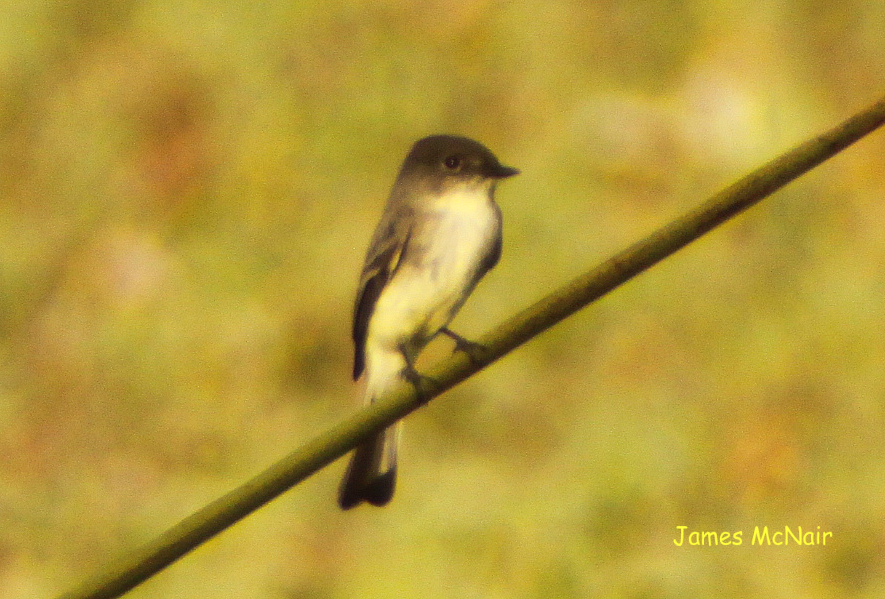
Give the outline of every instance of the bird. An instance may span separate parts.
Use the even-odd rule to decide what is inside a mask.
[[[440,333],[455,339],[455,349],[468,351],[474,345],[447,327],[483,276],[499,262],[502,248],[502,215],[494,196],[497,183],[520,172],[502,164],[486,146],[470,138],[453,135],[432,135],[416,141],[404,159],[368,248],[358,285],[352,323],[352,337],[354,344],[353,379],[362,383],[364,403],[372,403],[402,379],[412,382],[420,394],[421,376],[413,366],[421,350]],[[338,504],[345,511],[364,502],[376,506],[386,505],[394,495],[397,473],[397,458],[401,421],[356,447],[339,488]]]

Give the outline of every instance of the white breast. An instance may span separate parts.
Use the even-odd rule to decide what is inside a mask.
[[[408,255],[379,298],[370,326],[370,336],[400,342],[407,337],[419,347],[451,320],[471,291],[478,271],[499,235],[497,211],[485,187],[453,191],[435,201],[430,211],[422,215],[422,225],[409,242]]]

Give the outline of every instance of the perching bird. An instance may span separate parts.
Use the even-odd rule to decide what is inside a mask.
[[[375,401],[403,377],[417,385],[421,379],[413,365],[420,351],[440,332],[453,337],[460,348],[469,343],[446,328],[484,274],[498,263],[502,242],[502,216],[493,196],[498,180],[518,174],[519,170],[502,165],[484,145],[463,136],[435,135],[417,141],[404,160],[370,244],[363,267],[356,299],[352,333],[355,346],[353,378],[365,377],[365,402]],[[346,510],[364,501],[380,507],[391,500],[395,486],[400,422],[356,448],[339,489],[339,506]]]

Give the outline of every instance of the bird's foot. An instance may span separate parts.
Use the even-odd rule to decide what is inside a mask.
[[[427,403],[430,398],[430,392],[429,385],[437,382],[434,379],[418,372],[413,365],[409,364],[401,371],[402,378],[411,384],[416,390],[418,401],[422,405]]]
[[[454,332],[447,327],[442,327],[440,332],[449,337],[455,342],[455,347],[454,351],[459,351],[463,352],[475,363],[481,362],[481,356],[489,349],[484,345],[467,339]]]

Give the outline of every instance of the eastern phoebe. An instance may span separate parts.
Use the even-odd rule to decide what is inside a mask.
[[[366,376],[365,402],[376,400],[402,377],[420,387],[420,376],[413,367],[419,352],[440,332],[453,338],[461,350],[471,344],[446,328],[483,275],[499,262],[502,240],[502,216],[493,196],[497,181],[517,174],[519,170],[502,165],[485,146],[468,138],[437,134],[417,141],[405,158],[367,252],[357,293],[352,332],[355,348],[353,380]],[[346,510],[364,501],[377,506],[385,505],[392,497],[395,486],[398,438],[400,422],[355,449],[339,491],[339,506]]]

